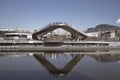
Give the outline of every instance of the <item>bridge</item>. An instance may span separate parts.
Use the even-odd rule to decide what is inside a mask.
[[[67,23],[64,22],[54,22],[49,24],[49,25],[47,25],[47,26],[34,33],[34,32],[32,36],[33,36],[33,39],[35,39],[35,40],[39,40],[39,38],[41,38],[44,35],[56,29],[61,28],[67,31],[70,32],[71,36],[73,39],[81,39],[84,40],[88,36],[83,32],[82,31],[79,31],[77,29],[73,28],[73,26]],[[38,37],[39,37],[39,38]]]

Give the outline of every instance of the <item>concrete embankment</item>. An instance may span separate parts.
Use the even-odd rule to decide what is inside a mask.
[[[47,46],[0,46],[0,52],[19,52],[17,51],[24,52],[35,52],[50,51],[72,51],[70,52],[75,51],[94,51],[101,50],[99,51],[104,50],[120,50],[120,47],[111,46],[107,46],[103,47],[105,46],[99,47],[86,47],[72,46],[68,47],[70,46],[64,47],[60,46],[56,47],[51,46],[53,47],[49,46],[51,47]]]

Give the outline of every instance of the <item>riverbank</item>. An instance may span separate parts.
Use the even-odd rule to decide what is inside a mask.
[[[4,41],[0,41],[0,52],[46,52],[44,51],[48,52],[52,52],[54,51],[59,52],[63,51],[61,52],[90,52],[99,51],[114,50],[120,50],[120,42],[112,42],[96,41],[73,41],[61,42],[63,43],[59,42],[46,42],[30,40],[26,41],[20,40],[21,41],[15,40],[2,40]]]
[[[73,52],[84,51],[88,52],[93,51],[97,51],[98,49],[98,51],[113,50],[120,50],[120,47],[110,46],[105,46],[97,47],[93,47],[87,46],[89,47],[79,46],[65,46],[67,47],[63,46],[0,46],[0,52],[37,52],[52,51],[61,51],[68,52],[66,51]]]

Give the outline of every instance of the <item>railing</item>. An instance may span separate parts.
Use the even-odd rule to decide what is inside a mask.
[[[51,23],[44,27],[40,29],[39,29],[38,33],[40,30],[43,30],[49,27],[49,26],[58,25],[64,25],[71,26],[71,25],[65,22],[54,22],[52,23]]]

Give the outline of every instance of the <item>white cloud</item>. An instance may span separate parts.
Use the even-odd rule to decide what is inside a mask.
[[[120,24],[120,18],[115,22],[118,24]]]

